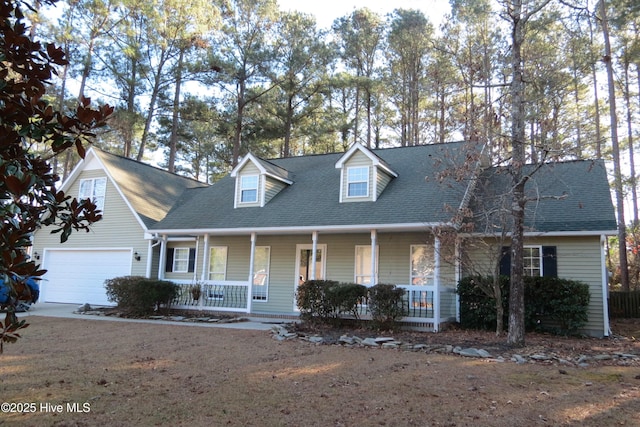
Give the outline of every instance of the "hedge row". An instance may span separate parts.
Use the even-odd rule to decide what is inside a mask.
[[[302,321],[335,324],[339,323],[345,315],[359,319],[359,305],[366,303],[375,325],[381,327],[395,327],[395,322],[405,314],[402,301],[404,290],[393,285],[380,284],[369,288],[363,285],[351,283],[341,283],[329,280],[309,280],[298,287],[296,298],[301,315]]]
[[[525,326],[528,331],[547,331],[560,334],[574,334],[585,325],[588,319],[588,308],[590,297],[588,285],[581,282],[550,277],[525,277]],[[491,289],[493,282],[493,277],[487,276],[475,276],[462,279],[459,283],[457,291],[460,296],[460,313],[461,327],[475,329],[496,330],[496,319],[495,298],[487,294],[483,289]],[[502,296],[502,304],[504,311],[504,326],[508,326],[508,307],[510,282],[508,277],[500,276],[499,280]]]

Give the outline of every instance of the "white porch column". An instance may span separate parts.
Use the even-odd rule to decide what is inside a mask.
[[[316,267],[317,251],[318,233],[319,232],[315,231],[312,234],[312,246],[311,275],[310,280],[316,280]]]
[[[203,255],[202,269],[201,278],[202,281],[208,280],[209,262],[210,262],[209,255],[210,250],[209,249],[209,233],[204,234]]]
[[[166,265],[167,243],[167,235],[162,235],[160,243],[161,244],[160,249],[160,255],[158,271],[158,278],[163,281],[165,277]]]
[[[370,286],[373,286],[377,284],[376,269],[377,259],[377,230],[373,229],[371,232],[371,273]]]
[[[252,308],[253,288],[254,265],[255,259],[256,237],[256,233],[252,231],[251,236],[251,244],[250,257],[249,270],[247,302],[247,307],[248,313],[251,313]]]
[[[434,246],[434,284],[435,288],[434,293],[434,332],[438,332],[439,328],[440,318],[440,261],[441,243],[439,238],[435,235]]]
[[[148,242],[147,257],[145,273],[145,277],[150,278],[151,276],[152,265],[153,257],[153,241],[150,239]]]
[[[198,278],[197,273],[197,262],[199,254],[199,249],[200,244],[199,240],[199,236],[196,236],[195,240],[196,240],[195,254],[194,267],[193,278],[193,282],[197,282]]]

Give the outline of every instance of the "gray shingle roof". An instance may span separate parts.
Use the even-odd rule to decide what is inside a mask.
[[[453,163],[460,162],[464,159],[463,143],[443,144],[374,150],[375,154],[400,175],[389,183],[376,202],[339,203],[340,172],[334,165],[344,153],[308,156],[269,160],[272,164],[287,171],[294,183],[283,190],[263,207],[248,207],[234,209],[234,179],[228,176],[208,188],[189,190],[164,220],[154,226],[155,230],[242,229],[309,227],[345,227],[369,224],[391,225],[396,224],[420,224],[449,222],[453,216],[448,206],[458,209],[467,182],[456,182],[452,179],[438,180],[437,174]]]
[[[159,204],[166,208],[171,199],[175,201],[173,209],[150,230],[178,233],[182,230],[255,231],[262,229],[331,228],[341,229],[368,225],[393,226],[399,224],[425,225],[450,222],[461,202],[471,174],[459,166],[467,159],[466,146],[462,142],[421,146],[373,150],[398,176],[389,183],[376,202],[339,203],[340,172],[334,165],[345,153],[305,156],[264,161],[266,165],[295,182],[285,188],[263,207],[234,208],[235,179],[228,176],[211,186],[191,185],[178,200],[180,190],[177,185]],[[531,199],[527,206],[527,230],[533,232],[583,232],[616,230],[616,222],[603,161],[573,161],[544,165],[527,184],[527,191]],[[510,177],[506,168],[491,168],[483,171],[470,204],[474,212],[475,232],[496,232],[511,225],[497,219],[498,205],[506,200],[503,196],[509,192]],[[149,178],[132,178],[136,180],[126,187],[139,201],[158,199],[160,184],[148,184]],[[445,170],[459,171],[456,177],[443,178],[440,173]]]
[[[123,157],[94,148],[95,152],[104,164],[133,208],[148,228],[163,219],[186,189],[207,187],[208,185],[189,178],[178,175]]]
[[[526,206],[526,232],[570,232],[611,231],[616,230],[617,225],[604,163],[602,160],[586,160],[545,164],[533,174],[525,187],[529,200]],[[475,231],[480,232],[491,230],[499,232],[503,227],[508,229],[512,223],[508,220],[501,220],[496,209],[500,205],[508,207],[508,199],[503,196],[509,193],[511,179],[507,168],[490,168],[483,173],[473,200],[470,206],[475,215]],[[493,209],[491,215],[487,216],[488,208]],[[529,172],[534,166],[527,166]]]

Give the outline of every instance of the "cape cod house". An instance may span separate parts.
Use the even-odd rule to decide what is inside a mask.
[[[503,231],[508,224],[499,221],[499,196],[509,189],[503,169],[470,165],[468,148],[463,142],[373,150],[357,144],[344,153],[265,160],[248,153],[229,175],[211,186],[93,148],[63,184],[63,190],[80,198],[93,197],[103,211],[103,220],[95,224],[89,233],[74,233],[64,245],[45,228],[35,233],[33,253],[47,271],[42,284],[42,300],[53,302],[108,304],[103,280],[128,274],[167,279],[183,285],[179,304],[193,308],[223,310],[273,316],[297,316],[295,296],[297,286],[306,279],[325,279],[366,284],[389,283],[405,287],[409,313],[405,320],[438,330],[440,323],[457,319],[456,281],[464,274],[493,272],[499,262],[505,268],[505,260],[492,255],[509,243]],[[600,337],[609,333],[606,293],[607,277],[604,260],[604,237],[615,233],[616,223],[604,165],[601,161],[577,161],[544,165],[527,186],[532,197],[527,214],[527,274],[542,275],[550,274],[585,282],[591,287],[590,319],[584,331]],[[473,227],[461,229],[460,212],[473,212]]]

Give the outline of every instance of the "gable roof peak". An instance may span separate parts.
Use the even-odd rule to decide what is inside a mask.
[[[397,177],[399,175],[395,172],[394,172],[386,162],[371,150],[364,146],[359,142],[355,142],[348,151],[344,153],[336,163],[335,166],[336,169],[341,169],[348,160],[358,151],[362,153],[366,156],[371,160],[373,165],[381,168],[393,177]]]
[[[254,164],[259,169],[260,173],[271,177],[290,185],[293,183],[287,170],[268,161],[262,159],[249,152],[233,169],[229,176],[233,178],[237,177],[239,171],[243,169],[246,164],[250,162]]]

